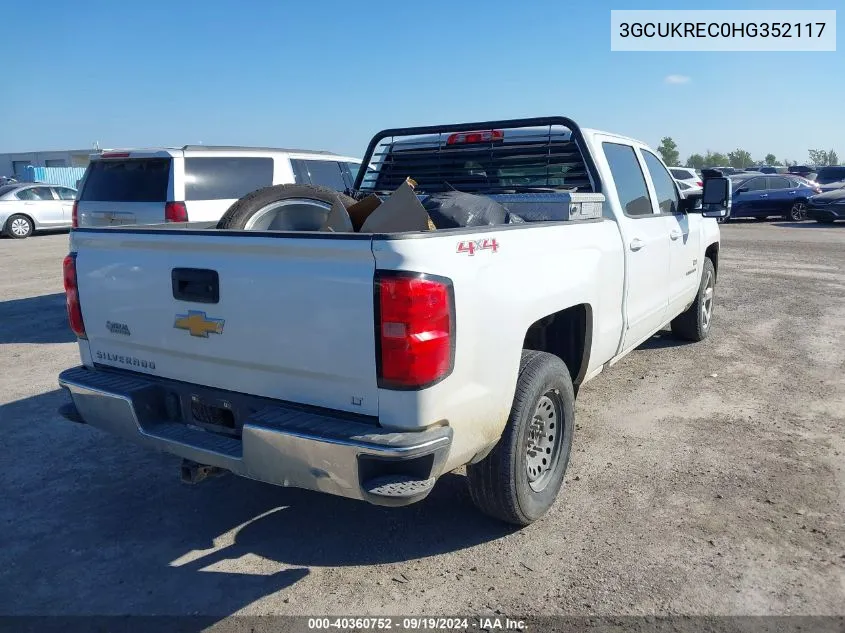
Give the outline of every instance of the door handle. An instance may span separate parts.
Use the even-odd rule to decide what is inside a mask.
[[[27,201],[28,202],[24,202],[24,205],[27,206],[32,206],[36,203]]]
[[[633,251],[638,251],[645,246],[645,242],[638,238],[634,238],[630,243],[630,249]]]
[[[768,194],[760,194],[760,198],[767,198],[768,196]]]
[[[672,240],[676,240],[680,238],[682,234],[679,230],[675,229],[670,232],[670,237]]]

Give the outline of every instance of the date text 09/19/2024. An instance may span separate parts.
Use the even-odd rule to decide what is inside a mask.
[[[525,620],[500,616],[468,618],[470,617],[407,617],[397,618],[389,617],[360,617],[308,618],[308,630],[354,630],[358,631],[367,630],[402,630],[406,631],[417,630],[425,631],[436,630],[448,630],[461,631],[481,629],[489,631],[498,630],[524,631],[526,627]]]

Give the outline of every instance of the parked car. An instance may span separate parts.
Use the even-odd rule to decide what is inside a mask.
[[[100,226],[130,224],[153,224],[169,222],[206,221],[216,222],[237,199],[260,188],[277,184],[292,183],[321,185],[340,191],[350,188],[360,165],[360,160],[327,152],[291,149],[277,149],[186,145],[180,148],[161,148],[104,152],[93,156],[81,183],[79,199],[74,211],[74,226]]]
[[[77,193],[75,189],[62,186],[37,183],[18,183],[0,186],[0,226],[3,234],[16,239],[26,238],[38,230],[67,228],[71,227],[73,202]]]
[[[750,167],[745,169],[745,171],[750,172],[755,172],[769,174],[774,174],[783,173],[783,168],[775,166],[769,165],[759,165],[761,166]]]
[[[796,221],[805,219],[807,202],[810,197],[820,192],[818,188],[810,185],[807,181],[787,175],[745,174],[731,177],[732,185],[732,201],[730,218],[750,217],[764,219],[770,216],[777,216]]]
[[[741,175],[745,173],[745,170],[737,168],[726,166],[718,166],[704,169],[702,171],[703,174],[708,171],[715,172],[723,177],[727,177],[735,175]]]
[[[692,168],[682,167],[670,167],[670,172],[674,179],[679,182],[683,182],[688,185],[701,188],[702,184],[702,177],[700,172]]]
[[[788,167],[788,173],[802,176],[811,180],[814,180],[814,178],[810,177],[810,174],[815,174],[819,171],[815,166],[805,165],[793,165]]]
[[[816,176],[815,180],[823,191],[829,191],[837,189],[845,188],[845,166],[827,166],[821,168]]]
[[[216,468],[277,485],[305,488],[394,507],[425,499],[441,475],[465,465],[472,499],[483,512],[519,526],[536,521],[551,507],[563,483],[575,429],[575,395],[578,389],[668,324],[679,339],[704,340],[712,329],[720,242],[716,218],[727,214],[728,181],[711,178],[706,210],[697,198],[682,196],[656,151],[628,137],[581,128],[565,117],[545,118],[386,130],[371,140],[364,163],[379,155],[372,173],[359,172],[350,201],[321,189],[292,185],[272,188],[277,201],[313,199],[339,210],[358,199],[361,209],[393,201],[393,211],[405,215],[440,209],[434,229],[373,233],[297,230],[220,230],[201,222],[159,227],[80,228],[73,231],[64,267],[68,313],[84,365],[61,372],[59,383],[73,399],[59,410],[65,417],[184,458],[182,476],[195,482]],[[262,213],[273,200],[270,194],[241,199],[241,207]],[[427,207],[423,208],[406,180],[410,176]]]
[[[831,190],[811,197],[810,196],[807,207],[807,218],[815,220],[820,223],[830,224],[838,220],[845,220],[845,188]]]
[[[687,196],[692,195],[701,195],[703,191],[702,184],[693,184],[691,185],[684,181],[676,181],[679,189],[683,194]]]

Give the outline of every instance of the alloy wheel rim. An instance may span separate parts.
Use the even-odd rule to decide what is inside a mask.
[[[714,291],[713,277],[711,272],[707,271],[705,280],[702,306],[701,304],[702,320],[703,326],[705,330],[709,327],[712,316]]]
[[[541,397],[538,402],[529,425],[526,446],[526,473],[530,487],[536,492],[542,491],[548,484],[552,477],[555,465],[558,459],[563,436],[563,428],[562,409],[559,403],[559,393],[556,389],[548,392]]]
[[[277,212],[285,207],[297,205],[315,206],[327,210],[332,206],[322,201],[306,198],[289,198],[271,203],[261,208],[245,223],[244,230],[261,230],[265,224],[269,226],[275,217],[268,218],[268,216],[274,216]]]
[[[795,221],[799,221],[804,219],[806,215],[806,205],[803,203],[796,203],[791,210],[791,219]]]

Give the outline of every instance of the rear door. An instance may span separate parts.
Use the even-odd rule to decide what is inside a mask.
[[[175,230],[138,231],[117,229],[72,234],[72,250],[77,252],[77,271],[80,297],[90,355],[94,363],[254,395],[376,416],[378,399],[375,359],[373,281],[375,267],[370,235],[356,235],[344,238],[329,234],[304,237],[243,235],[235,237]]]
[[[72,221],[72,213],[73,203],[76,198],[77,194],[76,190],[66,187],[52,187],[57,197],[61,200],[62,220],[62,224],[66,225],[70,225]]]
[[[669,240],[670,258],[670,276],[668,305],[668,316],[681,313],[685,308],[687,303],[695,296],[700,280],[700,264],[699,260],[701,214],[686,214],[680,210],[680,198],[672,178],[656,155],[642,148],[641,152],[654,189],[658,212],[664,219]]]
[[[247,156],[207,152],[186,152],[184,160],[184,200],[190,221],[217,221],[236,200],[256,190],[272,185],[274,181],[274,159],[270,156]]]
[[[768,206],[766,209],[767,213],[774,215],[787,216],[795,202],[798,195],[798,187],[794,185],[792,180],[783,176],[768,176],[767,180]]]
[[[135,153],[106,153],[91,162],[84,178],[79,196],[78,219],[80,226],[98,226],[163,223],[165,219],[165,205],[168,200],[173,200],[172,174],[173,160],[169,154],[139,155]]]
[[[623,215],[619,220],[626,260],[626,309],[627,325],[623,347],[627,349],[638,344],[663,325],[667,316],[670,278],[670,241],[665,217],[657,213],[647,186],[644,169],[633,146],[612,141],[604,141],[602,147],[614,185],[608,188],[607,196],[616,195]]]

